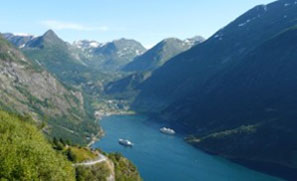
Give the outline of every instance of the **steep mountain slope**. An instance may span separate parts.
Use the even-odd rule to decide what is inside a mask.
[[[183,41],[175,38],[169,38],[164,40],[159,43],[154,47],[143,54],[137,57],[130,63],[125,66],[123,70],[128,72],[132,71],[136,73],[134,73],[125,77],[121,79],[110,82],[105,86],[104,91],[106,94],[114,96],[114,97],[131,101],[137,96],[139,92],[138,90],[140,84],[149,78],[154,70],[160,67],[164,64],[171,58],[182,52],[187,50],[196,45],[204,41],[202,37],[198,36],[193,38],[187,39]]]
[[[151,76],[152,73],[150,72],[140,72],[138,73],[134,73],[123,78],[118,80],[112,81],[105,85],[104,89],[104,93],[118,99],[123,100],[133,101],[133,100],[139,92],[139,85]]]
[[[91,119],[84,109],[84,100],[82,94],[76,90],[69,88],[68,90],[50,74],[34,62],[26,58],[22,53],[1,37],[0,38],[0,87],[0,104],[1,108],[15,112],[22,113],[30,113],[35,118],[39,120],[45,119],[49,125],[46,131],[50,134],[59,137],[63,137],[79,143],[85,143],[85,136],[98,131],[96,124]],[[85,135],[85,131],[89,131],[89,133]]]
[[[191,140],[193,144],[213,153],[217,153],[236,160],[245,161],[251,161],[268,165],[270,169],[275,165],[283,167],[287,169],[289,179],[297,178],[296,169],[297,171],[297,135],[296,133],[297,123],[295,119],[297,115],[296,109],[297,103],[297,87],[295,83],[297,80],[297,75],[296,71],[297,65],[297,28],[295,27],[280,34],[265,43],[250,53],[239,63],[235,65],[228,72],[224,72],[207,83],[204,90],[191,101],[179,102],[179,108],[175,107],[167,108],[172,112],[178,112],[176,119],[184,119],[183,124],[185,124],[194,131],[201,129],[206,130],[200,132],[198,138]],[[290,170],[294,171],[292,174]]]
[[[74,43],[75,46],[79,48],[83,49],[90,59],[90,60],[86,63],[92,67],[96,67],[98,69],[108,71],[112,71],[117,70],[121,68],[128,63],[132,61],[135,57],[140,55],[144,53],[146,50],[140,43],[134,40],[124,39],[120,39],[114,41],[103,44],[93,41],[81,41]]]
[[[67,141],[60,139],[47,139],[41,132],[41,126],[35,125],[35,121],[29,117],[0,111],[0,130],[1,134],[0,139],[0,158],[1,162],[0,169],[0,176],[1,180],[29,180],[52,181],[73,181],[75,180],[80,181],[91,180],[89,181],[104,180],[115,180],[111,178],[116,178],[116,180],[141,180],[138,170],[131,162],[118,153],[103,153],[107,156],[103,156],[101,151],[97,150],[91,150],[90,148],[82,147],[66,144]],[[81,162],[93,162],[89,160],[98,160],[98,157],[105,159],[101,162],[96,163],[89,165],[85,165]]]
[[[249,11],[221,30],[205,42],[175,57],[159,69],[155,71],[151,77],[143,83],[140,95],[134,103],[134,108],[139,111],[158,113],[176,130],[195,135],[190,141],[195,145],[209,152],[222,155],[245,164],[291,180],[296,180],[297,158],[296,130],[297,126],[295,119],[297,114],[295,109],[297,105],[296,94],[296,58],[297,32],[295,27],[297,23],[297,2],[292,0],[280,0],[265,6],[258,6]]]
[[[135,107],[140,110],[158,111],[177,100],[182,99],[189,99],[186,95],[193,93],[199,94],[202,85],[219,71],[227,69],[235,63],[239,62],[240,58],[275,34],[283,30],[296,24],[297,11],[297,4],[292,0],[282,0],[266,5],[257,6],[238,18],[206,41],[175,57],[159,69],[155,71],[151,78],[146,81],[142,86],[142,92],[135,103]]]
[[[60,39],[52,30],[48,30],[44,35],[37,37],[26,43],[22,50],[27,56],[39,64],[43,66],[49,71],[54,74],[60,79],[64,81],[74,83],[78,82],[82,79],[81,72],[87,71],[88,69],[84,62],[87,58],[84,56],[83,52]]]
[[[44,35],[34,38],[26,43],[21,49],[24,53],[38,64],[43,67],[62,81],[67,84],[69,84],[77,87],[81,87],[84,91],[84,93],[91,94],[95,94],[101,92],[103,88],[103,84],[107,81],[113,80],[115,76],[116,77],[120,75],[114,72],[106,72],[102,70],[97,69],[96,66],[92,65],[93,57],[92,49],[97,48],[101,45],[94,41],[87,41],[77,42],[75,46],[68,43],[59,38],[52,30],[48,30]]]
[[[27,118],[10,114],[0,111],[0,130],[1,134],[0,141],[0,158],[1,162],[0,171],[0,176],[1,180],[32,180],[49,181],[64,180],[75,181],[75,174],[74,169],[69,161],[67,161],[62,155],[57,153],[43,136]]]
[[[185,51],[198,44],[204,41],[205,40],[201,37],[195,37],[193,38],[184,40],[184,41],[174,38],[169,38],[162,41],[155,46],[151,49],[144,53],[144,54],[137,57],[130,63],[126,65],[123,69],[123,70],[128,71],[151,71],[156,69],[160,67],[164,64],[170,59],[180,53]]]

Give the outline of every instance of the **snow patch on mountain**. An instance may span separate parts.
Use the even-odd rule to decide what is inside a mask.
[[[102,44],[96,41],[92,40],[93,41],[85,40],[81,40],[79,41],[75,41],[74,40],[73,45],[76,47],[80,49],[87,50],[89,50],[93,48],[97,48],[101,46],[102,46]]]
[[[24,37],[33,37],[35,36],[27,33],[11,33],[15,36]]]
[[[196,37],[185,39],[184,42],[184,46],[192,47],[198,44],[203,42],[204,41],[206,40],[202,37],[200,36],[194,36]]]

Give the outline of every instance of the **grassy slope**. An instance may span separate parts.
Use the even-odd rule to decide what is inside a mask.
[[[115,166],[115,170],[116,180],[119,181],[140,181],[142,180],[138,172],[136,167],[127,159],[120,154],[118,153],[112,153],[114,154],[109,154],[108,156],[113,162]]]
[[[39,131],[32,125],[28,119],[0,111],[0,163],[1,161],[0,170],[0,178],[6,180],[48,180],[46,181],[55,180],[74,180],[74,170],[69,162],[64,157],[53,150],[51,146]]]
[[[91,151],[86,148],[66,145],[61,142],[56,140],[51,145],[44,137],[41,132],[37,129],[33,120],[29,117],[25,117],[0,111],[0,163],[0,176],[1,180],[39,180],[54,181],[58,180],[65,181],[77,180],[79,181],[96,180],[101,181],[105,180],[113,171],[108,162],[104,162],[87,167],[85,166],[81,166],[74,168],[71,163],[76,163],[95,159],[97,156],[96,152]],[[125,158],[118,154],[109,154],[108,156],[115,166],[115,174],[117,180],[141,180],[138,172],[135,166]]]

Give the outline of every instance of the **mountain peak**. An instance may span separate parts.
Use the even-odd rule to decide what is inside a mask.
[[[115,40],[113,40],[113,42],[120,41],[128,41],[128,39],[127,39],[123,37]]]
[[[190,38],[185,40],[181,40],[173,37],[167,38],[163,40],[142,55],[137,57],[130,63],[126,65],[123,69],[123,70],[128,71],[151,71],[156,69],[160,67],[166,63],[169,60],[175,56],[189,49],[193,46],[198,44],[204,41],[205,40],[201,37],[197,36],[198,37]]]
[[[190,40],[202,42],[205,41],[205,38],[201,36],[194,36],[194,37],[186,39],[186,40]]]
[[[190,47],[192,47],[205,41],[205,38],[201,36],[194,36],[194,37],[186,39],[183,41]]]
[[[54,31],[50,29],[44,33],[43,37],[58,37]]]
[[[58,37],[53,30],[47,30],[43,35],[33,39],[26,44],[26,47],[29,48],[44,48],[46,46],[52,46],[65,44],[65,42]]]
[[[50,29],[51,30],[46,31],[41,37],[42,41],[47,44],[49,45],[50,44],[55,45],[59,44],[63,44],[65,43],[62,39],[61,40],[58,36],[54,31]]]
[[[112,43],[130,43],[128,42],[132,43],[131,42],[137,43],[135,42],[139,43],[137,41],[133,39],[121,38],[119,39],[113,40]]]
[[[182,41],[180,39],[172,37],[168,38],[167,38],[161,41],[161,42],[168,43],[174,41]]]

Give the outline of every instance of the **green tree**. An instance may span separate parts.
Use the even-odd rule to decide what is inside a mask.
[[[77,158],[76,154],[73,153],[70,148],[66,150],[66,155],[69,161],[70,160],[72,162],[77,162]]]
[[[105,181],[107,177],[111,174],[109,169],[106,163],[101,163],[88,167],[80,166],[76,168],[76,177],[77,181]]]
[[[13,115],[0,111],[0,176],[1,180],[16,180],[25,181],[29,180],[64,181],[68,181],[75,180],[74,170],[70,162],[67,161],[62,155],[57,153],[38,130],[37,128],[27,121],[21,119],[21,117]]]

